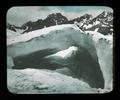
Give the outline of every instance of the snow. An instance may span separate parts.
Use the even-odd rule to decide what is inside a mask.
[[[12,38],[19,35],[20,34],[18,34],[15,32],[8,29],[7,30],[7,38]]]
[[[62,67],[64,68],[59,68],[54,71],[68,76],[75,77],[77,76],[67,67]]]
[[[100,41],[95,44],[96,45],[97,53],[99,61],[100,66],[103,73],[104,78],[105,82],[105,89],[109,89],[112,90],[113,78],[113,44],[112,43],[110,44],[106,42],[99,40]]]
[[[106,11],[104,17],[106,17],[108,15],[108,11],[107,13]]]
[[[92,38],[94,42],[95,40],[94,45],[95,45],[97,54],[99,61],[100,66],[103,73],[104,78],[105,82],[105,89],[109,89],[110,91],[112,90],[113,78],[113,69],[112,71],[113,65],[113,36],[111,35],[105,35],[98,33],[100,32],[91,31],[87,31],[85,32],[90,34],[93,35]]]
[[[86,23],[83,27],[86,29],[90,28],[94,25],[90,24],[86,25]]]
[[[100,21],[96,21],[95,20],[94,25],[96,25],[100,24]]]
[[[77,47],[73,44],[86,48],[93,58],[94,60],[99,62],[101,70],[102,70],[105,82],[105,86],[104,89],[106,89],[110,91],[112,90],[113,82],[113,71],[112,73],[113,65],[113,60],[112,62],[113,56],[112,52],[113,46],[113,36],[111,35],[104,35],[96,31],[87,31],[83,32],[75,25],[65,24],[67,25],[59,25],[46,28],[39,30],[33,31],[14,38],[11,38],[7,39],[7,56],[9,56],[14,57],[31,53],[37,51],[47,49],[56,49],[59,51],[58,52],[49,56],[57,56],[63,58],[71,56],[72,52],[77,50]],[[51,84],[55,85],[56,83],[60,85],[57,85],[62,87],[59,87],[59,88],[63,89],[63,87],[66,87],[68,89],[67,86],[69,84],[68,88],[69,87],[73,86],[77,86],[76,87],[72,87],[75,91],[77,87],[78,89],[85,88],[85,87],[80,85],[72,84],[76,79],[71,83],[72,85],[70,86],[69,82],[66,83],[68,84],[64,86],[63,85],[64,82],[62,83],[60,78],[57,72],[52,76],[53,78],[51,79],[52,78],[47,74],[50,72],[43,72],[39,70],[38,72],[41,72],[38,74],[36,70],[35,73],[33,73],[34,71],[30,69],[31,70],[23,71],[21,71],[20,70],[20,73],[26,71],[25,72],[24,74],[27,73],[27,75],[29,74],[29,77],[32,77],[29,79],[33,79],[34,79],[33,83],[35,80],[40,80],[43,82],[44,82],[48,81],[47,85],[50,83]],[[12,81],[13,79],[15,83],[16,82],[15,78],[14,74],[15,76],[19,71],[16,70],[14,71],[13,69],[13,75],[11,78],[8,74],[9,83],[12,85]],[[66,79],[62,79],[66,81],[69,79],[67,76],[64,76],[68,78]],[[25,87],[26,89],[29,85],[25,85]],[[32,82],[30,81],[30,88],[31,86]],[[28,78],[28,77],[24,79],[26,80],[30,78]],[[36,75],[34,76],[36,77],[32,76],[30,75]],[[56,80],[56,76],[57,78],[59,80]],[[14,72],[17,73],[15,75],[14,73]],[[70,78],[71,81],[73,79],[71,78]],[[28,73],[32,73],[33,74],[30,74]],[[64,78],[63,75],[62,78]],[[49,82],[48,79],[50,79]],[[20,84],[19,81],[18,84]],[[81,90],[80,90],[80,91],[84,92]],[[24,88],[19,88],[22,89]],[[57,73],[57,77],[56,75]],[[39,76],[40,74],[40,78]]]
[[[12,38],[18,36],[22,35],[20,34],[24,32],[22,31],[26,31],[22,29],[16,29],[16,32],[12,31],[8,29],[7,30],[7,39]]]
[[[108,25],[110,24],[104,21],[103,23],[106,25]]]
[[[60,51],[54,54],[53,54],[46,57],[54,57],[55,56],[65,59],[73,55],[74,52],[78,50],[78,48],[74,46],[69,47],[68,49]]]
[[[52,31],[57,30],[61,30],[67,27],[68,29],[68,27],[72,27],[78,30],[80,29],[74,25],[69,24],[67,25],[58,25],[50,27],[37,30],[31,32],[18,36],[14,38],[11,38],[7,39],[7,45],[12,45],[10,44],[21,42],[25,42],[31,39],[39,36],[43,36],[48,34]]]
[[[113,25],[110,25],[110,27],[113,27]]]
[[[113,29],[110,29],[110,31],[113,31]]]
[[[96,21],[92,24],[90,24],[86,25],[86,23],[83,27],[86,29],[91,28],[93,26],[100,24],[100,21]]]
[[[8,56],[7,57],[7,68],[11,68],[15,65],[14,64],[12,57]]]
[[[94,31],[85,31],[86,35],[88,33],[91,35],[93,35],[92,38],[95,42],[99,41],[99,39],[103,38],[105,40],[106,38],[106,41],[110,41],[108,42],[112,44],[113,42],[113,36],[111,35],[104,35],[96,31],[99,30],[97,29]]]
[[[110,27],[108,26],[103,24],[100,26],[105,27]]]
[[[96,32],[100,29],[98,28],[96,28],[95,31]]]
[[[78,34],[82,31],[75,25],[71,25],[67,24],[65,25],[59,25],[47,28],[45,28],[43,29],[30,32],[17,37],[9,39],[7,39],[7,44],[8,48],[7,51],[9,56],[13,56],[13,57],[21,55],[26,54],[40,50],[47,49],[53,49],[57,48],[58,50],[62,50],[67,48],[71,46],[72,43],[80,41],[80,39],[81,37],[81,40],[83,40],[82,38],[88,38],[85,36],[80,36],[84,34]],[[80,44],[86,45],[88,44],[84,44],[85,40],[84,41],[81,41]],[[77,39],[74,38],[78,37],[77,38]]]
[[[8,69],[7,72],[7,86],[10,92],[18,94],[24,94],[28,93],[35,94],[40,94],[40,93],[44,94],[61,93],[97,93],[97,90],[93,88],[92,88],[86,83],[77,79],[73,78],[69,76],[64,75],[53,71],[47,70],[30,69],[18,70],[14,70]]]

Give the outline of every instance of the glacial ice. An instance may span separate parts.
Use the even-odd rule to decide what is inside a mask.
[[[7,56],[11,56],[11,58],[18,57],[16,56],[26,55],[40,50],[49,49],[57,49],[58,51],[55,55],[59,56],[58,55],[62,57],[63,51],[66,50],[72,46],[79,46],[81,48],[85,48],[89,53],[94,60],[99,63],[104,79],[105,85],[104,84],[104,89],[98,89],[102,94],[102,90],[106,90],[111,91],[113,86],[113,56],[112,52],[113,48],[113,40],[112,35],[105,36],[95,31],[90,31],[82,32],[77,26],[68,24],[69,25],[59,25],[34,31],[24,34],[20,36],[15,36],[17,37],[7,39]],[[62,75],[58,73],[52,72],[48,72],[41,70],[30,69],[20,70],[8,69],[8,78],[7,76],[8,82],[8,87],[14,91],[15,91],[16,83],[17,81],[18,87],[18,91],[20,90],[19,94],[22,90],[23,88],[23,91],[25,86],[25,89],[22,93],[25,92],[26,93],[31,90],[32,91],[33,89],[33,84],[40,84],[40,82],[45,83],[43,82],[47,82],[47,86],[49,84],[54,84],[53,86],[55,90],[52,90],[50,86],[46,87],[46,83],[42,87],[38,85],[36,88],[40,88],[39,89],[32,92],[32,93],[48,93],[55,91],[54,93],[81,93],[92,93],[92,92],[96,93],[97,89],[91,88],[89,85],[83,85],[82,87],[81,81],[68,76]],[[47,88],[47,91],[43,89],[44,90],[38,90],[41,88]],[[58,90],[60,89],[64,89],[64,87],[68,88],[64,90]],[[26,83],[24,85],[24,79]],[[66,51],[64,53],[67,55]],[[78,81],[76,83],[75,79],[76,80]],[[57,78],[56,80],[53,78]],[[64,82],[62,81],[66,81],[66,83]],[[60,75],[60,79],[59,76],[59,74]],[[47,80],[50,79],[50,81]],[[23,87],[21,87],[19,86],[23,86]],[[25,72],[23,73],[20,72]],[[47,74],[50,73],[49,75]],[[29,80],[30,77],[30,82]],[[30,85],[30,90],[29,88]]]

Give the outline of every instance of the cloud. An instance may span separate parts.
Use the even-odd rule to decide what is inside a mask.
[[[28,21],[35,21],[39,19],[43,19],[47,17],[48,15],[52,13],[56,13],[60,12],[61,13],[69,19],[73,19],[74,18],[79,17],[86,13],[91,14],[94,16],[95,16],[101,13],[101,12],[106,10],[107,11],[112,11],[112,9],[108,7],[101,7],[97,6],[99,7],[82,6],[73,6],[75,7],[71,6],[73,7],[69,6],[30,6],[24,7],[26,6],[16,7],[18,6],[14,7],[13,7],[8,10],[7,17],[7,22],[8,22],[12,24],[18,25],[19,26],[23,24]]]

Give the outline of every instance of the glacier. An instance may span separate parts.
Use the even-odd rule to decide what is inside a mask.
[[[96,31],[88,31],[84,32],[79,29],[76,25],[72,24],[66,24],[64,25],[59,25],[53,26],[46,28],[29,32],[15,37],[7,38],[7,53],[8,61],[7,80],[9,90],[15,93],[17,92],[20,93],[28,93],[32,90],[32,93],[53,93],[53,92],[52,88],[51,89],[51,81],[54,85],[52,83],[52,85],[55,89],[56,93],[98,93],[98,89],[100,93],[108,92],[112,91],[113,85],[113,39],[111,35],[107,36],[101,34]],[[11,68],[15,67],[15,58],[20,57],[27,55],[44,50],[50,50],[50,53],[43,55],[42,59],[46,59],[50,61],[50,63],[55,63],[60,67],[57,67],[53,70],[49,72],[50,71],[43,70],[45,66],[39,66],[36,68],[41,68],[39,69],[29,69],[29,70],[25,68],[20,70],[14,69]],[[61,73],[56,69],[60,69],[65,68],[62,66],[64,66],[68,68],[80,77],[74,78]],[[33,90],[33,86],[37,84],[44,84],[43,87],[45,85],[45,89],[41,90],[42,86],[42,85],[38,86],[37,85],[38,90]],[[64,81],[62,86],[60,85],[59,81],[63,81],[61,80],[65,81],[66,79],[66,83]],[[58,78],[61,76],[63,76],[59,79],[54,80],[54,77]],[[18,81],[19,83],[18,88],[17,86],[16,88],[17,83]],[[46,80],[44,81],[46,78],[51,80],[50,81]],[[30,87],[26,87],[27,84],[29,85],[30,83]],[[82,86],[81,80],[84,84],[84,86]],[[39,61],[41,59],[34,59]],[[24,66],[28,68],[31,66]],[[66,59],[63,59],[65,55]],[[83,66],[77,66],[81,64]],[[50,73],[50,77],[48,74],[46,73]],[[64,87],[68,88],[66,89],[62,87]],[[63,90],[58,90],[61,88]],[[56,60],[56,56],[58,57]],[[31,81],[29,81],[29,77]],[[25,82],[24,84],[24,80],[26,80]],[[77,82],[73,81],[77,80]],[[46,87],[47,83],[48,87]],[[74,64],[77,63],[77,65]],[[58,84],[56,82],[57,80]],[[81,71],[86,71],[84,72]]]

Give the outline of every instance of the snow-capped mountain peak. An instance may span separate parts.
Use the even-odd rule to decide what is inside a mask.
[[[44,19],[39,19],[36,21],[35,22],[29,21],[25,23],[20,27],[15,27],[15,25],[11,25],[12,26],[10,27],[8,27],[9,26],[10,26],[9,24],[8,26],[7,24],[7,29],[12,30],[10,31],[16,32],[16,29],[22,29],[22,31],[20,32],[18,30],[17,34],[19,32],[19,34],[22,33],[22,34],[25,33],[40,29],[47,27],[58,25],[65,24],[75,24],[81,29],[84,31],[88,31],[88,30],[92,31],[96,29],[97,28],[99,28],[98,32],[99,32],[105,35],[112,34],[114,34],[112,33],[114,32],[109,29],[113,28],[113,14],[114,13],[110,12],[103,11],[103,12],[94,18],[93,19],[92,15],[88,14],[84,14],[84,15],[70,20],[66,19],[68,18],[66,17],[60,13],[53,13],[49,15]],[[7,33],[12,33],[8,31]]]

